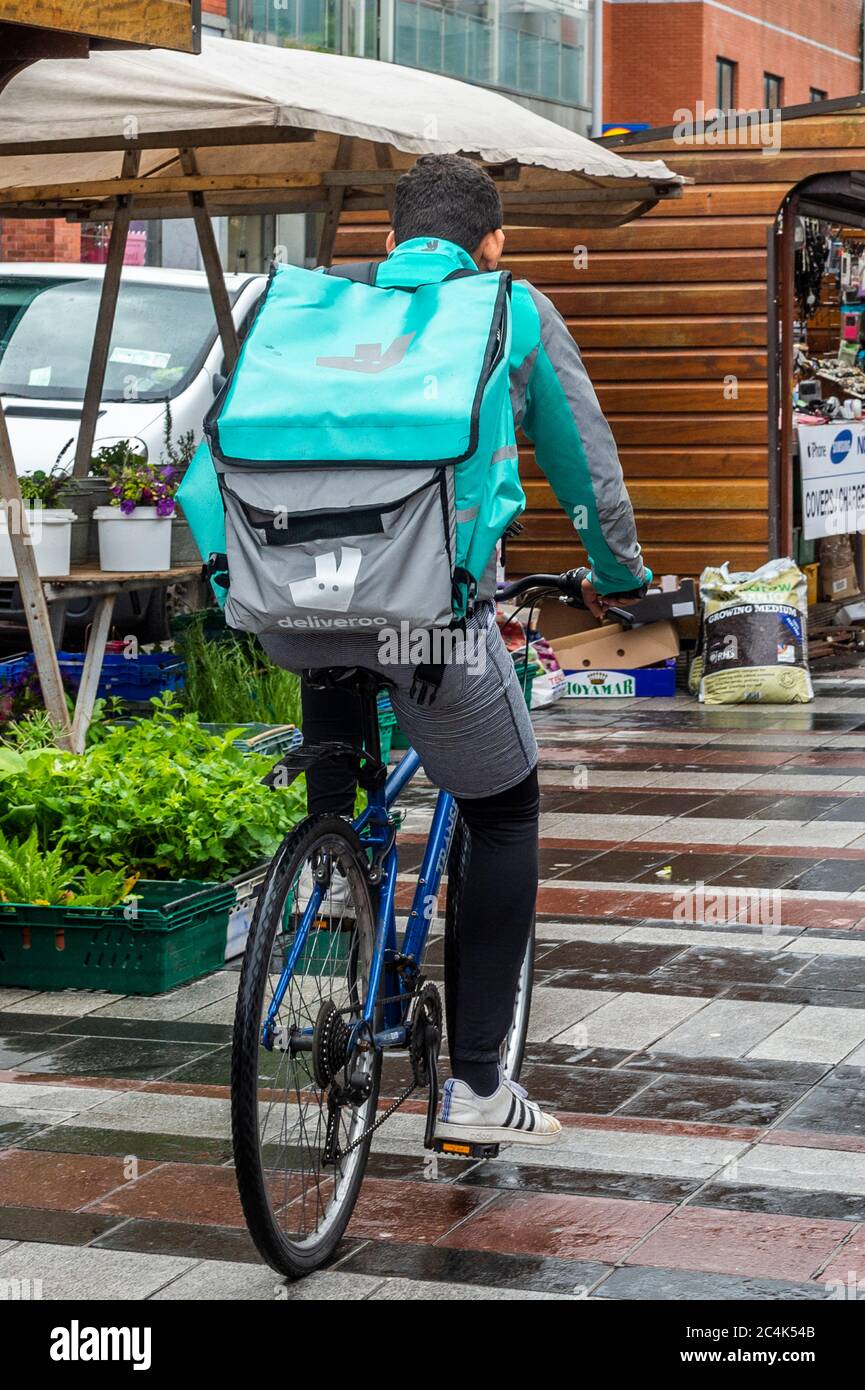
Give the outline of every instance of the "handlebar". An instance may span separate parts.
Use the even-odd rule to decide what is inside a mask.
[[[543,574],[530,575],[500,588],[497,593],[497,599],[507,602],[528,592],[537,591],[538,595],[544,593],[555,594],[570,601],[577,606],[584,607],[581,590],[577,591],[576,587],[571,582],[570,572],[561,575]]]
[[[530,592],[535,603],[545,596],[556,596],[573,607],[585,609],[581,582],[577,582],[577,572],[569,571],[559,575],[539,574],[530,575],[499,588],[496,595],[499,601],[508,602]],[[635,613],[626,607],[609,604],[605,610],[605,616],[627,629],[631,628],[635,620]]]

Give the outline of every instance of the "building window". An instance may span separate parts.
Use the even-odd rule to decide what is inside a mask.
[[[828,95],[826,91],[815,87],[811,87],[810,92],[810,100],[812,103],[826,101]]]
[[[783,101],[783,78],[770,73],[764,73],[764,85],[763,100],[764,108],[768,110],[775,110],[781,108]]]
[[[716,63],[716,106],[723,111],[728,111],[735,108],[737,63],[718,56]]]
[[[500,0],[497,5],[488,0],[394,0],[394,61],[566,105],[589,106],[587,55],[591,47],[588,9],[578,0],[541,0]]]

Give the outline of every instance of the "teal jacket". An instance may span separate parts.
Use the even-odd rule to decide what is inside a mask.
[[[596,588],[600,593],[626,593],[652,577],[643,564],[631,503],[627,493],[615,443],[570,331],[551,301],[527,281],[516,281],[512,292],[512,345],[510,367],[511,398],[516,424],[534,444],[537,461],[587,550]],[[462,248],[448,241],[417,238],[401,243],[379,267],[375,283],[384,287],[438,282],[458,269],[475,269],[473,260]]]

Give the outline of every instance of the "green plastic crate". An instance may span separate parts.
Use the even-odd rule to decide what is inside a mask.
[[[382,762],[387,765],[390,759],[394,736],[398,729],[397,720],[392,708],[389,696],[386,692],[378,697],[378,720]]]
[[[243,733],[234,740],[234,746],[246,752],[278,757],[302,743],[302,733],[296,726],[288,724],[282,725],[259,723],[237,725],[210,723],[202,723],[200,727],[208,732],[217,735],[226,734],[232,727],[243,727]]]
[[[234,884],[211,884],[190,880],[168,882],[141,880],[136,886],[137,901],[108,909],[0,904],[0,985],[44,990],[97,989],[122,994],[155,995],[221,968],[224,964],[228,918],[237,898]]]

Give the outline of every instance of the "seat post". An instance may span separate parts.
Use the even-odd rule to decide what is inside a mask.
[[[380,732],[377,707],[378,683],[377,677],[371,672],[363,671],[359,673],[358,692],[361,702],[363,744],[366,751],[373,759],[380,760],[381,756]]]

